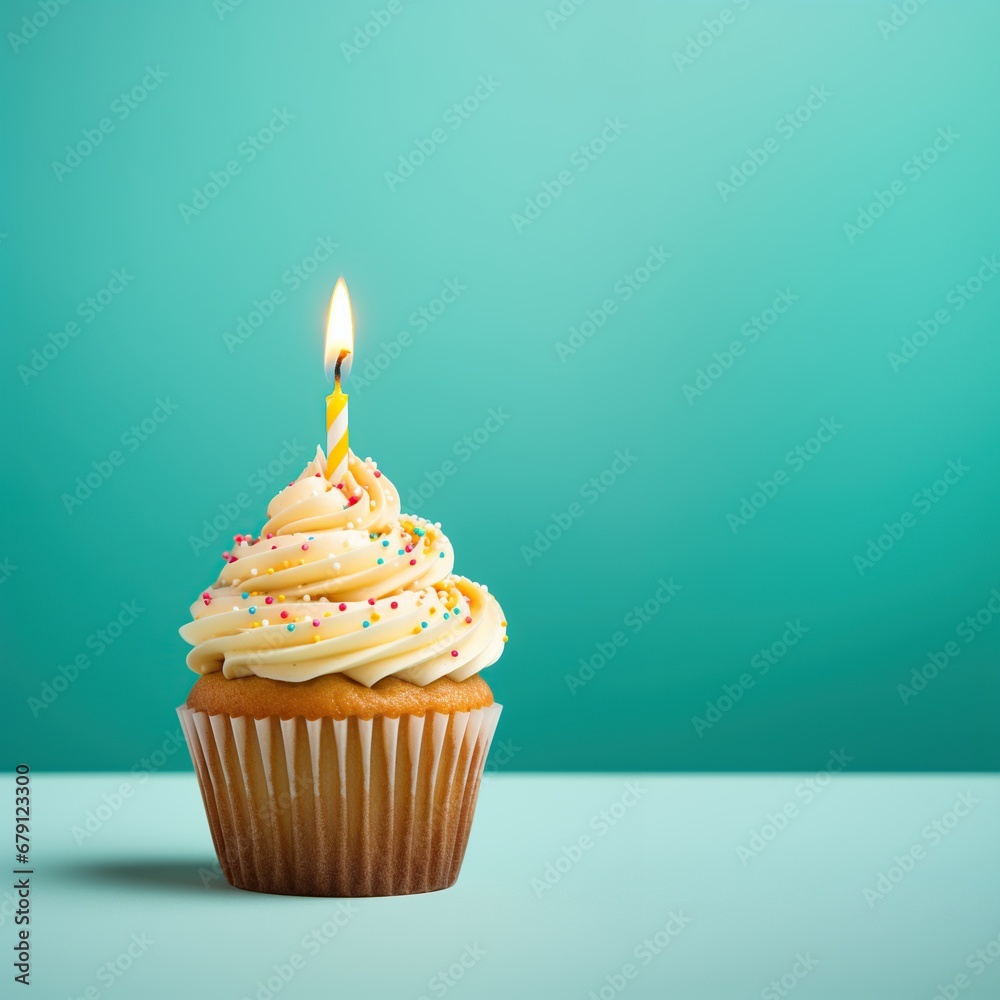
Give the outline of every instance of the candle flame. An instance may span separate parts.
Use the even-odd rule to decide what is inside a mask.
[[[325,342],[324,362],[327,379],[333,383],[338,360],[343,352],[349,352],[343,360],[344,374],[349,367],[353,350],[353,320],[349,294],[345,280],[341,276],[336,283],[331,299]]]

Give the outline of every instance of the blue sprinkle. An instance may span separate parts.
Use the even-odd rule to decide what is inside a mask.
[[[386,539],[381,542],[384,547],[388,547],[390,543],[389,544],[389,540]]]
[[[445,557],[445,553],[444,552],[440,552],[439,555],[440,558],[444,558]]]
[[[377,564],[381,565],[384,564],[384,559],[382,558],[378,558],[377,560]]]
[[[447,620],[449,618],[449,614],[450,613],[446,612],[443,614],[443,618]]]
[[[421,626],[422,628],[426,628],[428,627],[428,623],[426,622],[421,622]]]
[[[414,532],[417,536],[421,536],[425,535],[425,530],[421,528],[414,528]]]
[[[405,550],[402,549],[398,550],[398,555],[404,555],[404,551]]]
[[[243,599],[247,599],[249,597],[249,593],[248,592],[244,592],[240,595]]]
[[[286,627],[288,631],[294,631],[295,629],[295,625],[293,624],[288,624]]]
[[[248,610],[251,615],[256,613],[257,608],[255,607],[250,607]]]
[[[363,625],[364,628],[368,628],[370,626],[370,622],[369,621],[365,621],[364,620]]]

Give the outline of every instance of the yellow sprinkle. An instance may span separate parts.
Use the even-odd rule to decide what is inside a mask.
[[[289,566],[289,562],[286,560],[284,560],[282,564],[283,566],[287,568]]]
[[[502,640],[505,644],[508,640],[508,636],[504,635],[506,636],[503,636],[503,640]]]
[[[272,574],[274,573],[274,569],[272,568],[268,568],[267,572],[268,574]]]
[[[374,622],[380,620],[380,616],[377,612],[373,612],[370,616],[370,620]]]
[[[505,620],[504,619],[501,623],[502,627],[506,627],[507,625],[507,621]]]
[[[324,615],[324,617],[331,617],[332,613],[330,612],[325,612]]]
[[[320,641],[320,636],[316,635],[317,636],[313,636],[312,641],[315,643],[319,641]]]
[[[412,631],[413,634],[418,634],[422,631],[419,627],[415,627]]]
[[[432,614],[436,613],[436,609],[435,607],[431,607],[429,613]]]
[[[280,602],[284,602],[286,596],[282,595],[278,595],[277,600]]]

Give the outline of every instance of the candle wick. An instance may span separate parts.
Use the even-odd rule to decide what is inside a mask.
[[[341,368],[344,361],[350,353],[348,350],[344,349],[340,351],[336,362],[334,374],[335,378],[335,387],[338,392],[340,390],[341,376]]]

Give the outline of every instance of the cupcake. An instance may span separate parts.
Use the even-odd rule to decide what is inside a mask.
[[[192,647],[186,662],[200,676],[178,712],[195,766],[220,866],[230,884],[253,891],[314,896],[395,895],[443,889],[455,883],[465,851],[485,760],[501,709],[479,672],[499,659],[506,638],[503,612],[485,587],[453,574],[453,548],[439,525],[400,512],[399,493],[374,464],[351,455],[343,483],[327,481],[321,449],[299,477],[273,498],[258,537],[237,534],[218,579],[192,606],[192,618],[179,632]]]

